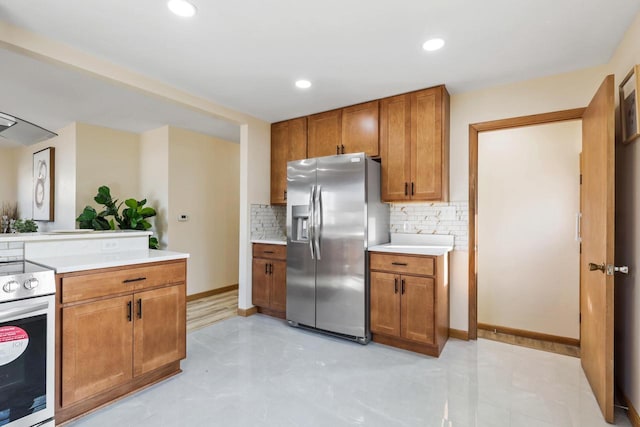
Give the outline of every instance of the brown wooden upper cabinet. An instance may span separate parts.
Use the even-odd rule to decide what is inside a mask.
[[[303,117],[272,124],[271,131],[271,204],[286,204],[287,198],[287,162],[295,160],[299,160],[307,158],[307,118]]]
[[[339,154],[340,148],[342,144],[342,109],[340,109],[312,115],[308,117],[308,157],[312,158]]]
[[[386,202],[409,201],[448,201],[449,191],[449,95],[444,86],[431,88],[380,100],[380,154],[382,166],[381,183],[382,200]]]
[[[309,127],[308,154],[309,158],[341,154],[364,152],[369,156],[374,157],[379,156],[379,131],[378,127],[379,109],[379,100],[369,102],[327,112],[309,116]]]
[[[379,101],[375,101],[360,104],[342,109],[342,137],[341,154],[365,152],[368,156],[375,157],[379,156]]]

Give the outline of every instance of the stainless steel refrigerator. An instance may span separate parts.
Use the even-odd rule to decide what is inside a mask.
[[[365,345],[370,339],[369,320],[368,261],[366,254],[368,246],[389,242],[389,207],[380,201],[380,164],[368,158],[362,153],[299,160],[287,164],[287,290],[286,317],[291,326],[308,328],[355,340]]]

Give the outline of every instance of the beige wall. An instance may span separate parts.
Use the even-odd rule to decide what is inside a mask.
[[[580,211],[579,155],[582,143],[581,120],[479,133],[478,158],[478,322],[577,339],[580,335],[579,312],[579,274],[580,248],[576,236],[576,213]]]
[[[158,237],[161,248],[168,248],[168,217],[169,195],[169,128],[166,126],[161,128],[145,132],[140,135],[140,152],[139,175],[140,190],[141,197],[147,198],[148,204],[156,210],[157,215],[150,220],[154,234]]]
[[[169,174],[168,237],[169,249],[190,253],[188,268],[188,294],[194,294],[238,283],[239,219],[239,211],[240,145],[181,129],[169,127]],[[183,214],[188,216],[188,221],[182,222],[178,221],[178,216]]]
[[[17,166],[16,161],[20,148],[2,148],[0,151],[0,208],[3,202],[13,203],[17,203]]]
[[[250,240],[251,233],[250,226],[250,210],[252,204],[270,204],[270,162],[266,160],[270,158],[270,123],[255,121],[251,121],[241,126],[240,167],[240,237],[239,260],[240,264],[239,273],[239,296],[238,305],[241,310],[253,307],[251,295],[252,269],[252,250]]]
[[[20,148],[17,160],[17,182],[18,204],[20,215],[27,218],[32,217],[32,185],[33,153],[49,147],[55,147],[55,214],[55,222],[39,222],[39,231],[45,231],[53,229],[74,229],[76,214],[75,194],[76,190],[76,124],[74,123],[56,131],[58,136],[40,143]]]
[[[628,145],[622,145],[617,137],[616,152],[616,265],[629,265],[631,273],[627,276],[617,274],[615,278],[616,294],[616,303],[615,307],[616,323],[615,345],[616,359],[615,369],[618,385],[625,395],[629,398],[636,410],[640,410],[640,295],[637,270],[640,266],[640,180],[639,168],[640,162],[640,139]],[[640,13],[619,45],[609,64],[610,72],[615,74],[616,86],[620,83],[635,63],[640,65]]]
[[[140,199],[138,170],[140,157],[139,134],[128,132],[82,123],[76,123],[76,216],[81,213],[85,206],[89,205],[97,208],[101,207],[93,200],[99,187],[103,185],[110,187],[112,196],[123,202],[127,198]]]

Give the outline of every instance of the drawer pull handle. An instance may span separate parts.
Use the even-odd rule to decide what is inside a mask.
[[[268,254],[274,254],[274,251],[263,251],[263,253]]]
[[[137,301],[138,311],[137,315],[138,319],[142,319],[142,300],[140,297]]]
[[[140,277],[132,279],[127,279],[122,282],[124,283],[130,283],[135,282],[142,281],[146,280],[146,277]]]
[[[398,277],[394,278],[394,293],[397,294],[398,292],[398,278],[396,278]]]
[[[132,320],[132,301],[128,301],[127,304],[127,308],[128,312],[127,315],[127,319],[130,323]]]
[[[392,265],[399,266],[406,266],[409,264],[405,263],[397,262],[392,262]]]
[[[401,294],[404,294],[405,292],[405,279],[402,279],[401,282]]]

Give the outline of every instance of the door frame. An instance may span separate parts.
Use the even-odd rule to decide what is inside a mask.
[[[492,131],[513,128],[581,119],[586,107],[539,114],[469,124],[469,240],[468,289],[468,339],[477,339],[478,320],[477,315],[477,257],[478,187],[478,144],[480,132]]]

